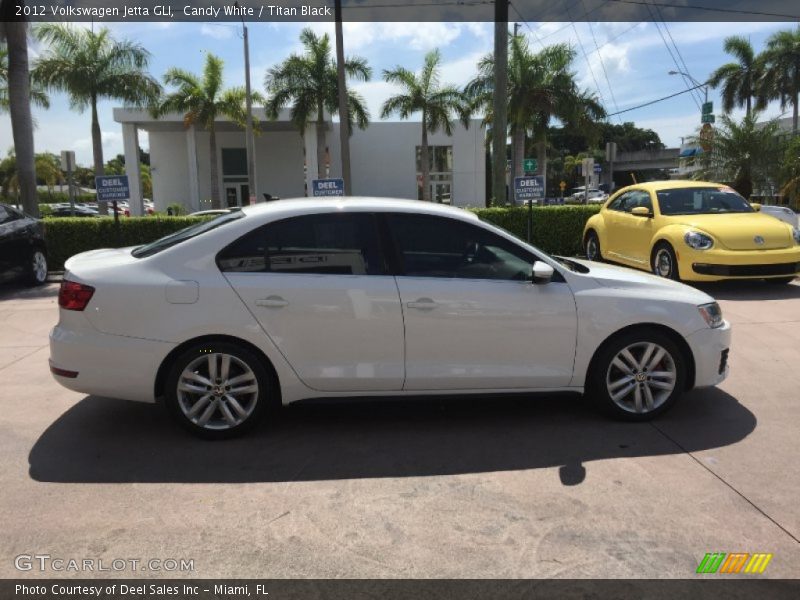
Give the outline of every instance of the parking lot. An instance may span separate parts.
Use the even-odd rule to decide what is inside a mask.
[[[730,378],[717,388],[691,392],[669,414],[652,423],[634,424],[607,421],[578,396],[298,406],[244,438],[218,443],[198,441],[171,424],[161,407],[88,397],[63,389],[49,375],[47,335],[57,319],[57,283],[34,289],[8,286],[0,289],[0,369],[3,385],[0,419],[0,528],[3,532],[0,577],[48,577],[75,574],[15,568],[15,556],[41,554],[68,559],[192,559],[195,572],[137,571],[82,573],[87,576],[302,577],[402,578],[423,577],[691,577],[706,552],[768,552],[774,555],[764,577],[796,577],[800,570],[800,310],[800,284],[720,284],[702,288],[718,298],[734,328]]]

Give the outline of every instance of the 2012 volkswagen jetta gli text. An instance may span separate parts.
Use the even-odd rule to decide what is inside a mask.
[[[410,201],[356,198],[341,200],[293,200],[246,207],[137,248],[95,250],[68,259],[59,297],[60,318],[50,337],[52,374],[63,386],[83,393],[145,402],[164,401],[180,424],[202,437],[226,437],[250,428],[272,407],[310,398],[562,391],[586,392],[612,415],[632,420],[645,420],[665,411],[688,388],[716,385],[726,377],[730,329],[713,298],[689,286],[619,267],[550,256],[464,210]]]

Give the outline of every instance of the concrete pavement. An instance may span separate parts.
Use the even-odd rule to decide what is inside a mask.
[[[161,407],[86,397],[59,387],[48,374],[47,333],[57,320],[56,285],[32,290],[8,286],[0,290],[0,372],[3,382],[0,417],[0,531],[0,577],[49,577],[75,574],[16,570],[13,559],[20,554],[44,554],[64,558],[194,559],[194,572],[124,571],[80,574],[85,576],[254,577],[692,577],[705,552],[773,552],[765,577],[796,577],[800,570],[800,463],[800,284],[777,287],[757,284],[703,286],[720,301],[734,328],[730,378],[717,389],[693,391],[668,414],[652,424],[616,423],[596,414],[584,399],[569,395],[531,399],[363,404],[291,407],[278,422],[264,425],[248,437],[223,443],[202,443],[172,425]]]

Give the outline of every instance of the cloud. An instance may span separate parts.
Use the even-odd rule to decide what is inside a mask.
[[[203,35],[218,40],[224,40],[232,38],[235,32],[235,26],[231,25],[212,23],[205,23],[201,26],[200,33]]]

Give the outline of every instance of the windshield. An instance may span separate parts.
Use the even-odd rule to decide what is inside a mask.
[[[722,186],[720,187],[703,187],[677,188],[658,191],[657,196],[660,210],[662,215],[685,215],[731,213],[751,213],[755,211],[747,201],[731,188]]]
[[[190,226],[145,245],[138,247],[132,251],[132,255],[137,258],[141,258],[151,256],[163,250],[200,235],[225,224],[243,217],[244,213],[239,210],[234,210],[233,212],[219,216],[195,225]]]

